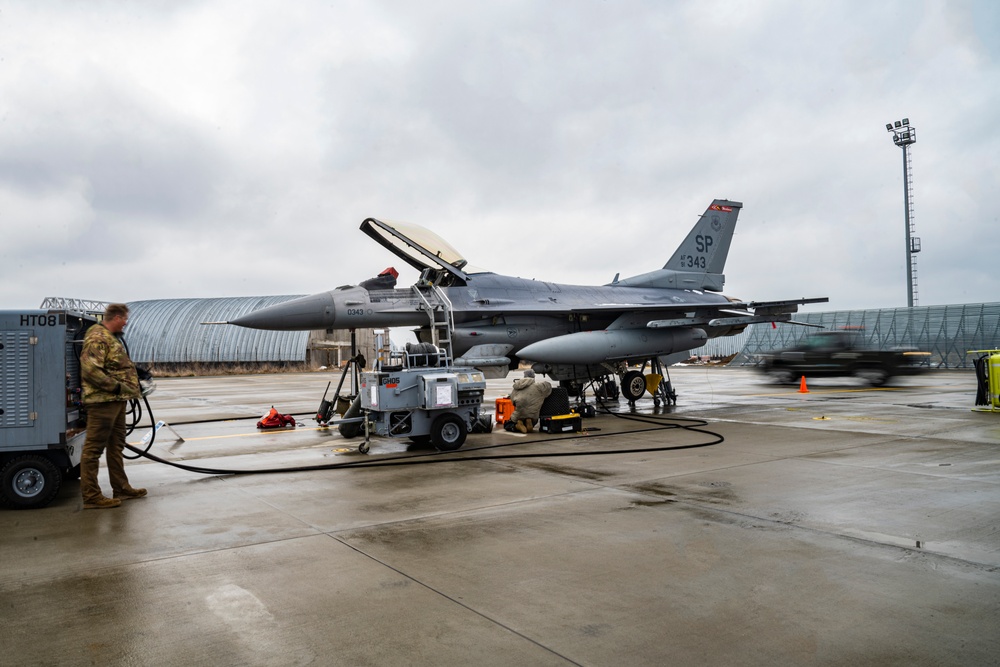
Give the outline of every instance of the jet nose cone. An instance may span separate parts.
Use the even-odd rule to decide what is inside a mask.
[[[334,303],[332,295],[328,292],[297,298],[289,301],[260,309],[229,321],[230,324],[250,328],[269,330],[310,330],[332,328],[334,321]]]

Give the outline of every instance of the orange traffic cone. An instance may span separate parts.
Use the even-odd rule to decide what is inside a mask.
[[[809,389],[808,391],[805,375],[801,376],[800,384],[799,393],[809,393]]]

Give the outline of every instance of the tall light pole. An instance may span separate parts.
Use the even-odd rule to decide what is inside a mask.
[[[921,249],[919,237],[914,236],[914,225],[911,215],[912,204],[911,177],[911,168],[908,147],[916,142],[916,133],[915,128],[911,126],[908,117],[901,120],[886,124],[886,130],[892,134],[893,142],[902,149],[903,160],[904,194],[907,279],[907,304],[911,309],[917,301],[917,282],[916,255]]]

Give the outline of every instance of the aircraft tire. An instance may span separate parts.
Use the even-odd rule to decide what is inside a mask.
[[[646,384],[644,375],[638,371],[628,371],[622,376],[621,387],[621,392],[628,402],[632,403],[640,399],[646,391]]]

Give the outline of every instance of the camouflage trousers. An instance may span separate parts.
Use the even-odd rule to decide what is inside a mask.
[[[130,487],[129,481],[125,472],[123,453],[126,440],[126,400],[86,405],[87,415],[86,437],[81,456],[80,469],[80,482],[82,498],[85,503],[98,500],[103,496],[98,480],[98,474],[102,452],[107,452],[106,461],[113,493],[119,492]]]

